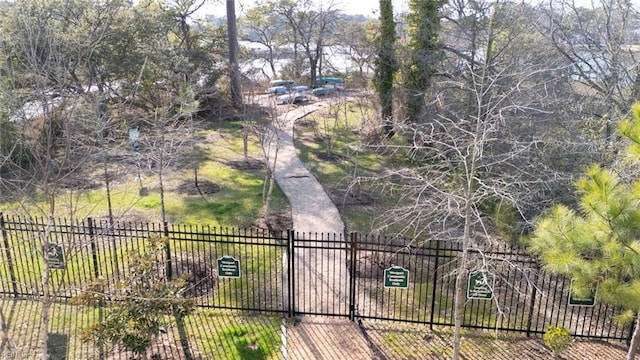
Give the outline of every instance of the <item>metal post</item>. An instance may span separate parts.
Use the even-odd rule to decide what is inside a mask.
[[[626,340],[627,347],[628,346],[630,346],[632,341],[636,325],[638,318],[636,313],[636,319],[632,322],[629,330],[629,334]]]
[[[438,270],[439,264],[439,260],[440,240],[435,240],[436,244],[435,259],[434,270],[433,281],[431,301],[431,310],[429,326],[432,331],[433,329],[434,320],[435,312],[435,308],[437,289],[436,285],[437,285]]]
[[[356,293],[356,273],[357,239],[357,232],[350,232],[350,251],[349,274],[350,278],[349,289],[349,318],[351,321],[355,321],[356,313],[355,303]]]
[[[534,309],[536,299],[537,291],[537,287],[535,283],[534,282],[533,286],[531,302],[530,302],[528,318],[527,322],[527,326],[526,337],[530,337],[531,332],[531,328],[533,319]]]
[[[95,241],[95,236],[94,231],[93,220],[90,216],[87,218],[90,240],[90,244],[94,269],[94,275],[97,280],[100,276],[99,267],[97,253],[97,249]]]
[[[5,253],[7,261],[14,297],[18,297],[17,282],[13,266],[11,255],[10,247],[3,214],[4,213],[0,212],[0,228],[2,236],[5,249]]]
[[[97,255],[97,247],[95,241],[95,236],[94,223],[92,218],[88,216],[87,220],[90,239],[90,246],[92,254],[92,258],[94,269],[94,276],[97,280],[100,275],[98,258]],[[103,306],[98,306],[98,318],[101,323],[104,319]],[[99,344],[99,359],[104,359],[104,355],[105,351],[103,344]]]
[[[295,317],[295,276],[294,259],[295,255],[294,232],[290,228],[287,232],[287,246],[289,263],[288,270],[288,296],[289,300],[288,309],[288,317]]]
[[[167,278],[167,282],[172,280],[172,268],[171,253],[170,249],[169,236],[168,223],[165,221],[163,224],[164,236],[166,240],[165,247],[165,253],[166,259],[165,270]]]

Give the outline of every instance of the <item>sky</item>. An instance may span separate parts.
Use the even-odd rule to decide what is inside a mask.
[[[328,4],[333,3],[335,8],[342,10],[345,14],[355,15],[359,14],[376,18],[378,17],[379,0],[313,0],[317,4],[323,3]],[[199,13],[197,17],[202,18],[206,15],[214,15],[222,17],[226,15],[226,0],[204,0],[205,4]],[[257,0],[235,0],[236,6],[236,16],[242,16],[244,11],[254,6]],[[407,11],[408,4],[408,0],[392,0],[394,11],[396,13]],[[580,6],[591,7],[592,2],[598,4],[599,0],[574,0],[576,4]],[[536,3],[541,0],[523,0],[529,2]],[[640,0],[632,0],[632,2],[638,6]]]
[[[326,5],[333,1],[335,8],[340,9],[347,14],[354,15],[359,14],[374,17],[378,17],[377,13],[379,4],[379,0],[314,0],[318,4],[323,1]],[[202,16],[207,15],[225,16],[226,12],[226,0],[205,0],[205,4],[200,12]],[[236,6],[236,15],[241,16],[244,10],[255,6],[255,0],[235,0]],[[397,12],[403,9],[406,5],[407,0],[393,0],[394,12]]]

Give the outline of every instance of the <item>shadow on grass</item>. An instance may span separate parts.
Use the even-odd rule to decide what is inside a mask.
[[[69,339],[69,335],[65,334],[57,333],[49,333],[47,341],[47,352],[50,360],[66,360],[68,355]]]

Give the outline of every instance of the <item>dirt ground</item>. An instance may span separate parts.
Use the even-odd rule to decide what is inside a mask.
[[[373,355],[372,359],[380,360],[387,359],[402,360],[435,359],[450,359],[452,354],[452,347],[453,327],[442,327],[431,329],[427,326],[414,324],[405,324],[390,322],[375,321],[362,324]],[[523,334],[474,330],[464,330],[461,351],[461,358],[467,360],[527,360],[554,359],[553,355],[546,347],[540,335],[527,337]],[[595,340],[574,340],[568,349],[560,355],[560,359],[567,360],[608,360],[625,359],[627,347],[625,343],[612,341],[608,342]]]

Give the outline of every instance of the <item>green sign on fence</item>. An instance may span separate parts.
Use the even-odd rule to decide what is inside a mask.
[[[230,256],[224,256],[216,260],[217,264],[218,276],[222,278],[240,278],[240,261]]]
[[[65,265],[63,249],[60,245],[53,243],[48,243],[48,246],[44,250],[44,255],[48,264],[50,269],[65,269]]]
[[[576,306],[595,306],[596,289],[592,289],[586,296],[579,296],[575,295],[572,289],[572,283],[570,287],[569,298],[569,305]]]
[[[394,288],[407,289],[409,280],[409,270],[403,268],[399,266],[394,266],[384,270],[384,288]]]
[[[494,279],[494,275],[488,272],[481,271],[477,271],[470,274],[468,282],[467,295],[467,299],[474,299],[489,300],[493,298]]]

